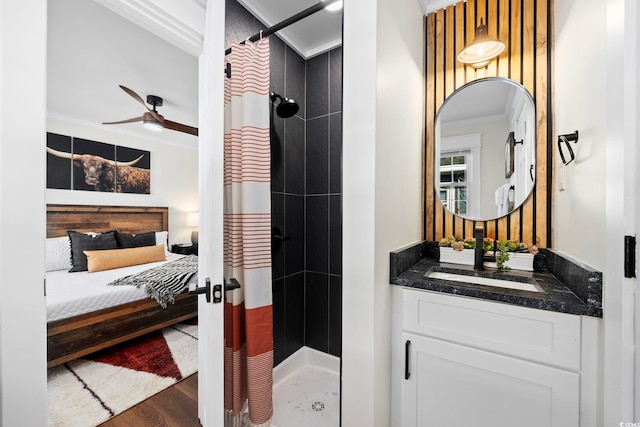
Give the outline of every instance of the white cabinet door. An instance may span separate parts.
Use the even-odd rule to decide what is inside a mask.
[[[579,426],[579,373],[572,372],[418,335],[403,332],[403,342],[408,343],[407,378],[402,380],[402,427],[429,427],[474,425],[475,426],[512,427]]]

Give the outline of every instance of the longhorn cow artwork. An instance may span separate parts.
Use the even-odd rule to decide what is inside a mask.
[[[150,156],[148,151],[130,160],[124,161],[111,160],[94,154],[82,154],[57,150],[48,146],[46,150],[48,154],[57,158],[73,161],[73,174],[82,174],[85,188],[93,191],[104,192],[150,194],[150,169],[134,166],[139,164],[145,156]],[[149,164],[148,157],[145,164]],[[139,152],[140,150],[128,150]]]

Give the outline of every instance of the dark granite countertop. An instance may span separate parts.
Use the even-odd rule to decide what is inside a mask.
[[[488,268],[481,272],[475,271],[472,266],[443,263],[439,263],[439,248],[437,242],[424,241],[395,251],[390,254],[390,280],[392,284],[412,288],[477,298],[538,309],[581,315],[602,317],[602,274],[574,260],[549,249],[542,249],[534,259],[534,272],[513,270],[503,273]],[[534,284],[541,292],[528,291],[426,277],[428,273],[433,271],[498,279],[504,279],[507,275],[509,280]]]

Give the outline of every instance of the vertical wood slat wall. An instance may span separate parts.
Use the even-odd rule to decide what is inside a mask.
[[[466,0],[425,16],[426,38],[426,109],[425,189],[424,236],[425,240],[436,240],[453,235],[457,237],[472,237],[474,228],[479,225],[483,226],[488,237],[534,243],[542,247],[551,247],[551,230],[552,160],[551,125],[547,119],[550,108],[550,58],[547,41],[551,39],[550,16],[551,0]],[[536,110],[536,180],[534,190],[522,206],[506,216],[496,220],[476,222],[459,217],[446,210],[438,199],[434,186],[434,125],[436,114],[445,99],[461,86],[476,79],[495,76],[509,78],[522,84],[534,98]],[[465,45],[473,40],[475,29],[481,20],[488,25],[489,36],[498,37],[507,46],[501,55],[484,68],[476,70],[457,61],[456,55]]]

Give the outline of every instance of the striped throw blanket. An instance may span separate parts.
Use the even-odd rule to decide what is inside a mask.
[[[139,287],[144,285],[147,295],[155,299],[163,308],[167,308],[168,303],[174,304],[175,300],[175,296],[181,293],[186,289],[191,278],[197,273],[198,265],[198,259],[197,255],[189,255],[178,260],[172,261],[145,271],[120,278],[108,284],[114,286],[126,285]]]

